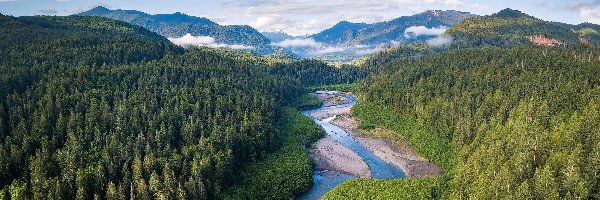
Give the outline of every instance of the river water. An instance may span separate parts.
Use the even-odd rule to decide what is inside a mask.
[[[323,128],[327,136],[333,139],[347,148],[351,150],[364,160],[369,167],[373,178],[378,179],[385,179],[404,178],[405,176],[404,172],[398,167],[384,161],[374,154],[366,147],[357,141],[349,134],[341,128],[329,123],[330,119],[320,120],[311,117],[315,122]],[[304,200],[305,199],[318,199],[336,186],[349,179],[357,177],[354,176],[335,171],[328,171],[314,170],[313,175],[314,185],[307,191],[299,195],[296,199]],[[320,110],[325,111],[334,108],[339,108],[350,107],[356,104],[356,97],[335,92],[330,92],[334,95],[350,99],[350,102],[343,104],[302,111],[302,114],[309,117],[309,113],[313,111]]]

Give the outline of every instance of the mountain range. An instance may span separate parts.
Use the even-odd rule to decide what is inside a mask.
[[[507,47],[525,44],[547,45],[551,46],[567,44],[586,43],[597,43],[600,39],[600,26],[587,23],[576,25],[554,22],[548,22],[523,13],[517,10],[505,9],[497,13],[486,16],[479,16],[466,12],[451,10],[446,11],[436,10],[431,10],[410,16],[403,16],[392,20],[370,24],[342,21],[318,33],[311,35],[295,37],[280,31],[276,32],[260,32],[247,25],[220,25],[206,18],[191,16],[178,12],[171,14],[149,14],[134,10],[111,10],[102,6],[77,14],[81,16],[99,16],[126,22],[140,26],[168,38],[183,38],[183,40],[199,40],[203,41],[202,45],[217,47],[237,47],[241,49],[248,49],[255,54],[268,55],[277,52],[296,55],[290,57],[311,58],[319,58],[330,61],[349,61],[380,50],[388,46],[421,42],[428,42],[437,38],[441,35],[452,36],[441,43],[447,43],[453,40],[452,44],[460,46],[483,46],[487,45]],[[280,45],[288,40],[298,40],[289,45]]]
[[[76,15],[83,16],[99,16],[126,22],[143,27],[149,30],[157,33],[163,36],[173,38],[178,38],[189,34],[193,36],[205,36],[212,37],[217,44],[238,45],[244,45],[252,48],[251,52],[263,55],[270,54],[275,51],[270,44],[270,41],[255,29],[247,25],[230,25],[222,26],[206,18],[191,16],[178,12],[171,14],[159,14],[153,15],[134,10],[111,10],[105,7],[100,6]]]
[[[404,16],[388,21],[371,24],[361,23],[353,23],[345,21],[340,22],[332,27],[321,32],[310,36],[316,41],[333,45],[372,45],[388,43],[391,41],[396,41],[400,43],[406,43],[424,39],[417,37],[412,38],[405,35],[405,30],[410,27],[421,26],[428,28],[449,27],[467,18],[474,16],[470,13],[451,10],[447,11],[431,10],[410,16]]]

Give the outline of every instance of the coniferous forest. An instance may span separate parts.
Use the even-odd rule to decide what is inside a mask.
[[[439,176],[388,180],[352,177],[325,194],[326,199],[600,199],[600,69],[599,26],[587,23],[574,25],[545,21],[514,10],[506,9],[491,16],[473,16],[462,13],[443,36],[453,37],[452,45],[434,46],[424,40],[405,45],[381,47],[380,51],[349,63],[333,64],[317,59],[298,59],[278,46],[272,55],[256,55],[252,52],[195,46],[184,48],[171,43],[167,38],[136,25],[103,17],[85,16],[0,16],[0,200],[41,199],[288,199],[296,197],[313,186],[314,152],[308,153],[316,141],[328,135],[313,120],[297,111],[321,107],[323,103],[309,92],[325,88],[344,90],[358,98],[350,113],[357,119],[357,132],[366,133],[372,130],[386,130],[389,134],[378,136],[389,141],[409,144],[422,159],[442,168]],[[536,44],[530,36],[546,39],[551,45]]]
[[[362,120],[360,126],[366,129],[377,127],[387,128],[402,134],[389,139],[394,140],[408,140],[419,153],[443,167],[445,175],[439,178],[393,181],[357,180],[345,183],[328,194],[327,199],[346,198],[368,198],[387,199],[392,198],[421,199],[462,199],[466,198],[481,199],[594,199],[599,197],[600,177],[600,78],[600,52],[596,47],[575,46],[556,48],[520,47],[508,49],[493,48],[452,50],[414,60],[390,62],[379,67],[383,70],[359,82],[357,91],[364,100],[352,110]],[[413,192],[407,194],[400,192],[408,188]]]
[[[207,48],[191,48],[184,50],[171,44],[160,36],[135,26],[98,17],[24,17],[18,18],[1,16],[2,36],[1,88],[0,119],[0,198],[5,199],[89,199],[93,198],[120,199],[132,198],[143,199],[212,199],[233,184],[238,169],[245,163],[262,159],[282,145],[283,110],[294,102],[296,97],[303,91],[299,82],[290,77],[270,73],[268,62],[247,54]]]

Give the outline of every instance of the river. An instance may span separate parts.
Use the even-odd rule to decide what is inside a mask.
[[[374,154],[366,147],[357,141],[349,134],[341,128],[330,123],[330,119],[320,120],[310,117],[325,130],[326,136],[333,139],[358,155],[368,166],[371,172],[372,178],[379,179],[385,179],[404,178],[405,176],[404,172],[398,167],[384,161]],[[336,186],[349,179],[357,177],[350,175],[340,172],[334,171],[328,171],[314,170],[313,175],[314,185],[308,190],[296,197],[301,200],[308,199],[318,199]],[[337,108],[351,107],[356,104],[357,99],[353,96],[332,91],[332,95],[346,98],[350,100],[348,103],[330,106],[325,106],[315,109],[302,111],[302,114],[309,117],[309,113],[318,110],[326,111]]]

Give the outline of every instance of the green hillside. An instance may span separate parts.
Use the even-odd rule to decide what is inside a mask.
[[[555,39],[567,45],[575,45],[580,43],[580,37],[585,37],[595,44],[599,42],[598,37],[590,37],[589,34],[600,30],[597,26],[575,25],[544,21],[528,15],[516,10],[506,9],[489,16],[478,16],[467,19],[451,27],[446,33],[455,38],[454,45],[458,46],[467,47],[495,46],[500,47],[511,47],[524,44],[533,44],[525,37],[530,36],[539,36],[550,39]]]
[[[362,100],[353,112],[360,118],[362,127],[381,127],[393,130],[407,138],[420,154],[442,166],[445,172],[442,183],[435,181],[393,181],[389,183],[375,183],[365,180],[344,184],[328,194],[327,199],[343,198],[347,192],[361,195],[374,190],[381,192],[372,193],[374,199],[392,197],[396,188],[410,187],[418,199],[420,195],[446,199],[578,199],[598,198],[600,179],[597,175],[600,171],[600,118],[599,80],[600,74],[600,51],[595,47],[580,46],[569,48],[559,48],[523,47],[506,49],[492,48],[453,50],[416,59],[393,62],[381,67],[383,71],[360,82],[358,92]],[[425,188],[423,184],[434,184]]]
[[[305,146],[322,134],[314,123],[294,110],[296,99],[304,91],[300,83],[292,77],[270,73],[272,66],[278,60],[256,57],[247,53],[207,48],[189,48],[184,50],[173,45],[163,37],[139,27],[100,17],[14,17],[0,16],[0,26],[9,28],[0,30],[0,71],[0,149],[0,199],[213,199],[237,191],[240,176],[261,180],[288,180],[290,173],[295,174],[296,179],[285,188],[274,188],[270,185],[264,185],[283,197],[288,197],[306,189],[312,181],[311,172],[312,162],[309,158]],[[252,166],[276,161],[279,170],[287,172],[264,176]],[[244,192],[259,196],[257,192],[245,188]]]

